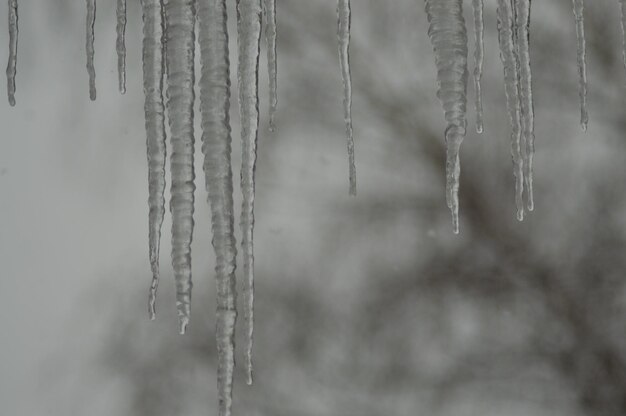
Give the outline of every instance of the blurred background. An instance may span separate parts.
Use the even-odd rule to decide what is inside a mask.
[[[278,2],[279,99],[278,130],[272,134],[267,129],[267,76],[264,44],[261,57],[261,121],[257,172],[255,385],[247,387],[241,365],[236,370],[234,411],[235,415],[583,415],[626,415],[626,139],[626,75],[622,62],[618,1],[586,3],[590,124],[587,134],[580,130],[574,20],[569,0],[533,2],[531,33],[536,119],[536,210],[521,223],[515,220],[512,167],[502,71],[498,55],[495,2],[485,3],[484,135],[475,134],[472,82],[469,86],[469,132],[462,149],[461,235],[453,236],[444,194],[443,114],[436,95],[435,71],[423,1],[353,1],[352,61],[358,197],[349,197],[334,1]],[[89,102],[85,52],[85,2],[36,0],[21,3],[16,108],[0,99],[0,415],[216,415],[215,294],[209,213],[201,164],[199,116],[197,122],[197,187],[193,257],[194,285],[192,321],[186,336],[178,336],[170,256],[169,214],[163,228],[158,320],[148,321],[147,174],[141,78],[141,10],[139,1],[128,1],[128,93],[121,97],[117,91],[114,2],[98,2],[96,30],[97,102]],[[237,180],[240,157],[237,100],[232,102],[234,176]],[[7,21],[0,18],[0,56],[8,57]],[[470,3],[465,4],[472,71],[473,34]],[[229,2],[232,62],[236,62],[233,2]],[[242,364],[244,339],[239,336],[236,359]],[[241,200],[236,188],[237,216]]]

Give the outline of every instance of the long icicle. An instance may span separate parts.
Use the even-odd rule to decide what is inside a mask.
[[[526,148],[522,149],[524,172],[524,184],[527,197],[527,209],[532,212],[534,208],[533,183],[533,174],[534,144],[535,139],[534,128],[534,109],[532,89],[532,78],[530,61],[529,32],[531,4],[531,0],[520,0],[516,2],[517,10],[516,16],[517,20],[517,31],[519,67],[519,94],[521,105],[521,128],[522,142]]]
[[[484,39],[483,0],[472,0],[473,7],[474,21],[475,48],[474,55],[475,64],[474,73],[475,110],[476,114],[476,129],[477,133],[483,133],[483,115],[482,92],[482,79],[484,56]]]
[[[200,107],[202,118],[202,149],[204,156],[205,183],[212,212],[213,247],[216,255],[217,317],[216,333],[218,364],[217,368],[219,416],[227,416],[231,414],[234,361],[236,310],[236,285],[235,272],[236,249],[234,231],[233,182],[231,163],[231,132],[229,116],[230,100],[230,79],[226,0],[198,1],[199,39],[201,54]]]
[[[118,59],[118,75],[119,89],[120,93],[125,94],[126,90],[126,57],[125,34],[127,18],[126,15],[126,0],[117,0],[117,4],[116,15],[117,19],[116,32],[117,33],[116,48]]]
[[[89,96],[93,102],[96,98],[96,93],[95,76],[96,78],[94,63],[94,54],[95,56],[94,43],[95,37],[94,28],[96,16],[96,0],[86,0],[87,4],[86,33],[87,68],[89,79]]]
[[[144,107],[147,150],[149,195],[149,256],[152,272],[152,282],[150,287],[149,306],[150,319],[155,319],[155,306],[159,275],[159,256],[161,231],[165,210],[165,174],[166,142],[163,93],[163,70],[164,66],[163,45],[163,0],[142,0],[143,18],[143,84],[145,99]]]
[[[191,245],[193,233],[193,221],[195,180],[193,156],[194,148],[193,114],[194,96],[194,58],[195,36],[194,30],[195,14],[194,0],[171,0],[166,3],[165,9],[167,30],[166,34],[167,85],[167,106],[171,136],[171,193],[170,210],[172,214],[172,257],[176,286],[176,296],[180,327],[180,333],[184,334],[189,321],[192,286],[191,267]]]
[[[447,205],[451,209],[453,222],[453,229],[455,233],[459,233],[459,207],[458,196],[460,172],[459,150],[466,133],[466,96],[468,72],[467,63],[468,50],[466,29],[462,11],[462,0],[426,0],[426,8],[429,24],[428,33],[434,50],[437,73],[438,90],[437,94],[442,104],[447,127],[445,131],[446,151],[446,195]]]
[[[18,4],[17,0],[9,0],[8,3],[9,11],[8,15],[9,29],[9,58],[6,72],[7,78],[7,89],[8,99],[10,106],[15,106],[16,103],[15,98],[16,84],[15,79],[16,75],[17,55],[18,31]]]
[[[269,76],[269,125],[270,131],[275,131],[275,116],[278,104],[277,85],[277,51],[276,47],[277,29],[276,6],[276,0],[264,0],[265,30],[265,35],[267,47],[268,72]]]
[[[261,24],[261,0],[237,0],[237,17],[239,60],[238,65],[239,98],[241,118],[242,155],[241,178],[241,186],[243,197],[241,218],[244,284],[244,320],[246,324],[247,336],[246,361],[247,383],[252,384],[252,354],[254,311],[254,253],[253,246],[254,212],[256,149],[259,122],[258,101],[258,71]]]
[[[519,96],[519,64],[516,50],[515,33],[514,11],[510,0],[498,0],[497,12],[498,18],[498,34],[501,60],[504,68],[504,74],[506,103],[511,125],[511,152],[514,166],[515,188],[515,199],[517,210],[517,219],[521,221],[524,216],[524,203],[523,199],[524,181],[524,173],[521,144],[521,104]]]
[[[586,131],[588,123],[587,102],[587,82],[586,59],[586,45],[584,25],[584,0],[572,0],[573,4],[573,11],[575,19],[577,40],[577,63],[579,75],[579,91],[581,116],[580,123],[583,130]]]
[[[344,95],[343,104],[349,163],[349,195],[356,195],[356,173],[354,145],[352,122],[352,85],[350,69],[349,51],[350,41],[351,13],[350,0],[338,0],[337,12],[338,26],[339,53],[344,91]]]
[[[624,68],[626,68],[626,0],[619,0],[620,12],[620,20],[622,28],[622,58],[624,62]]]

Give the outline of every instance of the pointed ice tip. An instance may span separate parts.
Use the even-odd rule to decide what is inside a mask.
[[[480,124],[476,124],[476,131],[478,134],[482,134],[483,132],[483,125],[481,122]]]
[[[248,369],[247,374],[246,384],[250,386],[251,385],[253,384],[253,377],[252,370],[250,369]]]
[[[522,221],[524,220],[524,211],[525,210],[521,209],[517,211],[517,220],[521,222]]]
[[[588,124],[586,121],[582,121],[581,123],[581,127],[583,131],[583,132],[587,132]]]
[[[186,333],[186,329],[188,325],[189,321],[189,318],[185,316],[179,318],[179,333],[180,335],[184,335]]]

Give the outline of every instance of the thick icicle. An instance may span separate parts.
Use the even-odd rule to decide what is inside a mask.
[[[216,336],[218,357],[218,380],[219,416],[227,416],[231,415],[234,360],[236,309],[235,261],[236,251],[234,232],[233,185],[231,162],[231,133],[229,117],[230,99],[230,79],[226,3],[225,0],[198,1],[199,33],[199,40],[201,51],[200,109],[202,117],[202,148],[204,159],[205,182],[212,213],[213,246],[216,254],[217,316]]]
[[[142,0],[143,16],[143,75],[145,102],[144,106],[147,141],[148,174],[149,190],[149,255],[153,278],[150,289],[149,310],[151,319],[155,319],[155,305],[159,274],[159,254],[161,230],[165,211],[165,166],[166,150],[163,93],[163,69],[164,65],[163,46],[163,5],[162,0]]]
[[[535,136],[534,133],[534,108],[532,90],[532,81],[530,61],[529,42],[529,30],[530,20],[531,0],[520,0],[516,2],[517,8],[516,19],[517,17],[519,72],[519,94],[521,105],[521,132],[524,149],[521,149],[523,157],[524,174],[524,182],[527,198],[527,207],[530,212],[534,209],[533,186],[533,169],[534,147]]]
[[[193,232],[194,190],[194,165],[193,161],[194,143],[193,118],[194,92],[194,58],[195,36],[194,30],[195,16],[194,0],[171,0],[166,3],[165,9],[167,32],[166,30],[167,89],[167,105],[171,135],[171,173],[172,177],[170,209],[172,216],[172,259],[176,284],[176,295],[180,326],[180,332],[184,333],[189,320],[192,285],[191,274],[191,244]]]
[[[268,71],[269,77],[269,123],[270,131],[274,131],[275,127],[275,115],[278,103],[277,88],[277,57],[276,42],[277,32],[276,9],[276,0],[264,0],[265,22],[265,33],[267,48]]]
[[[126,91],[126,48],[125,44],[126,14],[126,0],[117,0],[117,7],[116,14],[117,20],[116,33],[117,31],[116,49],[118,57],[118,68],[119,90],[123,95]]]
[[[459,151],[466,132],[466,96],[468,72],[467,65],[467,57],[468,51],[466,29],[462,11],[462,0],[426,0],[426,11],[428,16],[429,26],[428,33],[434,50],[437,72],[438,90],[437,95],[442,103],[447,127],[445,131],[446,151],[446,196],[447,204],[452,213],[454,233],[459,233],[458,206],[458,195],[460,171]]]
[[[96,14],[96,0],[86,0],[87,4],[86,34],[87,69],[89,77],[89,94],[92,101],[96,99],[96,93],[95,76],[96,78],[94,63],[94,42],[95,38],[94,29]]]
[[[524,212],[523,194],[524,184],[524,166],[521,145],[521,104],[519,94],[519,65],[517,53],[514,12],[510,0],[498,0],[497,12],[498,16],[498,33],[500,49],[500,57],[503,63],[507,111],[509,115],[511,126],[511,152],[514,166],[515,188],[515,197],[518,220],[523,220]]]
[[[237,0],[237,16],[239,60],[238,65],[239,98],[241,119],[242,155],[241,178],[241,186],[243,197],[241,218],[244,284],[244,319],[247,329],[246,366],[248,384],[252,384],[252,354],[254,309],[254,256],[253,245],[256,145],[258,133],[259,116],[258,111],[258,68],[261,26],[261,0]]]
[[[620,10],[620,20],[622,24],[622,58],[624,61],[624,66],[626,69],[626,0],[619,0]]]
[[[483,70],[484,52],[484,39],[483,0],[472,0],[474,17],[475,44],[474,59],[475,61],[474,76],[475,108],[476,116],[476,130],[479,134],[483,132],[483,114],[482,93],[481,82]]]
[[[17,0],[9,0],[8,5],[9,9],[8,13],[9,31],[9,58],[6,72],[7,78],[7,91],[9,104],[15,107],[15,95],[16,87],[15,78],[16,74],[17,54],[18,30],[18,5]]]
[[[576,26],[577,44],[577,61],[579,76],[579,92],[581,112],[580,122],[582,129],[586,131],[588,122],[587,103],[587,84],[586,61],[586,44],[584,26],[584,0],[572,0]]]
[[[344,89],[344,95],[343,104],[349,162],[349,191],[350,195],[356,195],[356,174],[353,133],[352,124],[352,90],[349,55],[350,38],[351,16],[350,0],[338,0],[337,12],[338,24],[339,53]]]

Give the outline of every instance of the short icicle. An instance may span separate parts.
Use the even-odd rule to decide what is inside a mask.
[[[126,90],[126,57],[125,34],[127,18],[126,15],[126,0],[117,0],[117,5],[116,14],[117,20],[116,31],[117,37],[116,44],[116,48],[118,59],[118,80],[120,93],[125,94]]]
[[[163,0],[142,0],[143,18],[143,84],[145,100],[144,106],[147,149],[149,196],[149,256],[152,273],[152,282],[150,287],[149,304],[150,319],[155,319],[155,306],[159,275],[159,255],[161,231],[165,210],[165,172],[166,144],[163,93],[163,21],[162,17],[163,9]]]
[[[238,65],[239,99],[241,119],[242,155],[241,178],[241,186],[243,197],[241,218],[244,284],[244,318],[247,334],[246,361],[247,383],[252,384],[252,356],[254,309],[254,253],[253,246],[254,212],[256,149],[259,119],[258,102],[258,72],[261,24],[261,0],[237,0],[237,17],[239,60]]]
[[[586,45],[584,25],[584,0],[572,0],[573,4],[573,11],[575,19],[577,40],[577,63],[579,75],[579,88],[580,106],[581,114],[580,123],[583,130],[586,131],[588,123],[587,102],[587,82],[586,59]]]
[[[475,45],[474,58],[475,62],[474,75],[475,109],[476,115],[476,129],[477,133],[483,133],[483,115],[482,92],[482,79],[484,56],[484,28],[483,9],[484,7],[483,0],[472,0],[474,19]]]
[[[233,183],[231,160],[231,130],[229,117],[230,99],[230,79],[226,0],[198,1],[199,39],[201,54],[200,104],[202,120],[202,149],[204,156],[205,183],[212,214],[213,245],[216,257],[217,315],[216,335],[218,363],[217,371],[219,416],[227,416],[231,414],[233,385],[236,309],[236,286],[235,273],[236,249],[234,232]]]
[[[466,28],[462,10],[462,0],[426,0],[426,8],[429,24],[428,33],[434,50],[437,73],[438,90],[437,94],[442,104],[447,127],[445,131],[446,153],[446,196],[447,204],[452,213],[454,233],[459,233],[459,206],[458,197],[460,170],[459,150],[466,133],[466,96],[468,72],[467,63],[467,56],[468,52]]]
[[[10,106],[15,106],[16,103],[15,98],[16,84],[15,79],[16,75],[17,55],[18,31],[18,4],[17,0],[9,0],[8,3],[9,10],[8,11],[9,35],[9,58],[6,72],[7,78],[7,89],[8,99]]]
[[[354,143],[352,123],[352,86],[349,55],[351,20],[351,11],[350,0],[338,0],[337,12],[338,22],[338,30],[339,52],[340,61],[344,91],[343,105],[349,163],[349,195],[356,195],[356,173]]]
[[[519,63],[517,54],[516,35],[515,30],[516,26],[514,16],[515,11],[510,0],[498,0],[497,12],[498,18],[498,34],[501,60],[503,64],[504,72],[506,103],[511,126],[511,152],[514,166],[515,188],[515,199],[517,210],[517,219],[521,221],[524,217],[524,203],[523,199],[524,183],[524,164],[522,156],[521,139],[521,104],[519,94]]]
[[[94,46],[95,37],[94,28],[96,16],[96,0],[86,0],[87,4],[86,33],[87,68],[89,79],[89,96],[93,102],[96,98],[96,89],[95,78],[96,76],[94,62],[94,57],[95,53]]]
[[[532,89],[532,80],[530,60],[529,33],[531,4],[531,0],[520,0],[516,3],[517,7],[516,19],[517,17],[519,72],[519,94],[521,105],[521,128],[522,142],[525,147],[522,151],[524,168],[524,184],[527,197],[526,206],[529,211],[533,211],[534,207],[533,186],[533,171],[534,147],[535,136],[534,131],[534,107]]]
[[[277,51],[276,47],[277,29],[276,6],[276,0],[264,0],[265,22],[265,34],[267,50],[268,69],[269,79],[269,125],[270,131],[275,131],[275,117],[278,103],[277,86]]]
[[[195,179],[193,155],[194,147],[193,115],[194,95],[195,0],[169,0],[165,6],[166,23],[167,97],[167,106],[171,136],[171,194],[170,209],[172,216],[172,260],[176,285],[176,296],[180,327],[180,334],[184,333],[189,322],[192,286],[191,263],[191,246],[194,222],[193,223]]]

